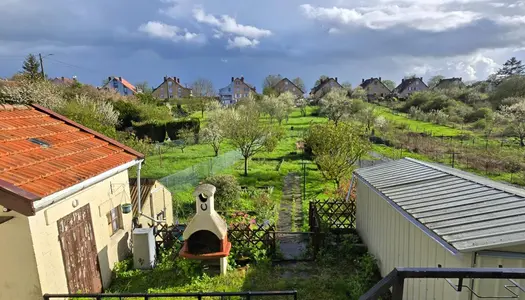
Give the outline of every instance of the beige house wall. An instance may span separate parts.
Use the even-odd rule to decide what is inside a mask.
[[[173,211],[172,196],[169,190],[157,181],[156,181],[152,188],[147,200],[145,203],[142,203],[142,213],[150,217],[150,218],[157,219],[157,215],[164,210],[165,212],[165,220],[167,224],[173,224]],[[145,227],[147,227],[149,223],[152,223],[152,221],[146,217],[140,215],[139,219],[139,223]]]
[[[2,260],[0,266],[0,299],[10,299],[25,300],[42,299],[39,276],[37,270],[35,255],[33,251],[33,245],[30,233],[29,221],[27,217],[14,211],[7,212],[3,212],[3,207],[0,205],[0,216],[10,216],[15,217],[4,223],[0,224],[0,256]],[[6,196],[0,192],[0,197]]]
[[[132,219],[132,214],[122,214],[122,222],[123,228],[111,236],[107,215],[111,209],[123,203],[130,203],[128,176],[128,172],[124,171],[73,195],[43,210],[37,212],[35,216],[29,218],[31,233],[40,281],[43,293],[68,293],[68,287],[60,242],[59,241],[57,220],[84,206],[89,204],[101,275],[104,287],[108,287],[111,280],[112,270],[115,263],[123,259],[130,253],[129,242]]]

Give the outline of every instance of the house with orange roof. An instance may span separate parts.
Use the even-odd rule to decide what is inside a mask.
[[[123,78],[121,77],[108,77],[108,82],[101,88],[111,89],[115,90],[122,95],[126,96],[129,95],[133,95],[138,92],[137,88],[129,82]]]
[[[12,105],[0,104],[0,235],[1,239],[0,254],[2,261],[0,268],[0,299],[39,300],[46,293],[100,292],[111,283],[113,265],[128,256],[133,219],[128,169],[136,165],[138,179],[144,155],[122,144],[39,105]]]

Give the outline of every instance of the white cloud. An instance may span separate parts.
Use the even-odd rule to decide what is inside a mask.
[[[245,37],[241,37],[237,36],[232,39],[229,39],[228,42],[227,49],[240,48],[254,47],[258,45],[260,42],[256,39],[250,39]]]
[[[161,22],[155,21],[148,21],[150,22],[141,25],[138,30],[152,37],[161,39],[170,40],[176,42],[182,41],[193,42],[204,42],[203,38],[200,34],[188,32],[187,29],[182,30],[182,29],[176,26],[166,24]]]
[[[470,23],[480,18],[479,14],[475,12],[464,10],[446,11],[439,2],[431,0],[409,4],[380,4],[376,6],[368,6],[352,8],[328,7],[315,7],[309,4],[304,4],[299,7],[307,18],[334,24],[349,26],[362,26],[374,29],[384,29],[400,25],[411,27],[421,30],[439,32],[459,27]]]
[[[227,15],[222,15],[220,19],[210,14],[206,14],[203,9],[199,8],[195,8],[193,11],[193,16],[198,22],[203,23],[217,27],[217,31],[218,30],[223,33],[233,34],[235,35],[252,39],[257,39],[269,36],[273,33],[270,30],[262,29],[253,26],[247,25],[238,24],[235,19]]]

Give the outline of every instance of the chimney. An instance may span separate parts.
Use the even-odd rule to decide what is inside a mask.
[[[177,83],[180,83],[180,78],[177,78]]]
[[[406,80],[403,78],[402,81],[403,82]]]
[[[462,77],[460,77],[459,80],[462,81]]]
[[[233,82],[234,81],[234,77],[231,77],[231,81]]]
[[[244,82],[244,77],[241,77],[241,82]]]
[[[363,77],[362,79],[362,83],[366,82],[365,81]]]
[[[164,81],[167,81],[167,76],[164,76]]]
[[[119,76],[119,81],[122,81],[122,77]]]
[[[338,78],[336,76],[335,78],[335,82],[338,82]]]
[[[422,81],[423,81],[423,77],[418,78]]]
[[[380,82],[382,81],[380,76],[379,78],[378,78]]]
[[[62,76],[61,79],[63,82],[65,78]]]
[[[108,82],[112,80],[112,77],[108,77]]]

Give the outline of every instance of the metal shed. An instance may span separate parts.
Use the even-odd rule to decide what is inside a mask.
[[[376,257],[383,277],[396,267],[483,267],[525,268],[525,190],[497,182],[469,173],[447,167],[408,158],[371,167],[359,169],[354,172],[357,185],[357,209],[356,224],[357,230],[370,251]],[[503,280],[464,280],[465,290],[457,293],[445,280],[438,279],[407,280],[404,292],[404,299],[475,299],[479,296],[509,296],[513,295],[504,287],[510,282]],[[519,282],[523,286],[525,282]]]

